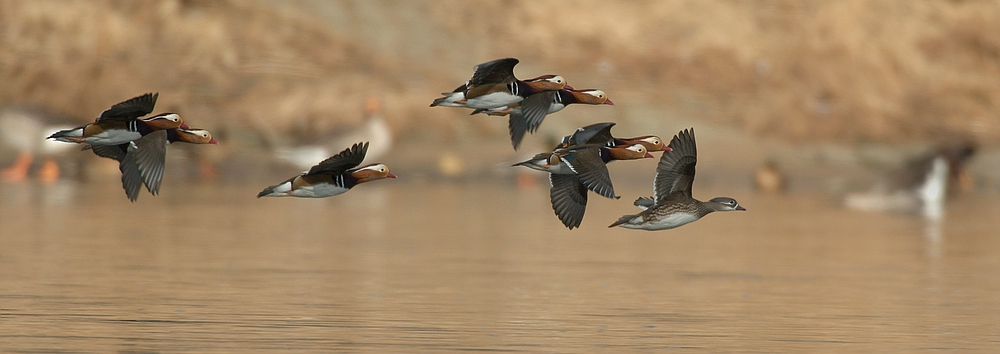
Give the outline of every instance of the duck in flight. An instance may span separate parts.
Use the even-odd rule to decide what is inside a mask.
[[[696,142],[693,127],[682,131],[675,135],[668,146],[671,150],[662,155],[657,167],[657,171],[654,181],[654,196],[650,198],[639,198],[633,204],[644,210],[638,214],[623,216],[608,227],[620,226],[628,229],[654,230],[663,230],[675,228],[695,221],[710,213],[718,211],[746,211],[735,199],[727,197],[717,197],[705,202],[692,198],[692,186],[695,175],[695,167],[697,160]]]

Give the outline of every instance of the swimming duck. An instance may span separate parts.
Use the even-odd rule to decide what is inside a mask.
[[[195,144],[219,144],[207,130],[177,128],[158,131],[154,132],[134,141],[117,145],[95,145],[91,147],[96,155],[119,161],[119,168],[122,174],[122,184],[128,198],[133,202],[137,200],[142,184],[154,196],[158,194],[164,173],[166,146],[176,142],[181,142]]]
[[[174,113],[164,113],[141,119],[140,118],[152,112],[159,94],[148,93],[114,105],[99,116],[96,121],[73,129],[61,130],[47,137],[61,142],[84,143],[92,145],[118,145],[138,139],[154,131],[181,127],[186,128],[178,114]]]
[[[550,173],[550,194],[553,210],[566,227],[572,229],[580,225],[586,208],[587,200],[587,191],[591,190],[605,197],[617,199],[606,165],[609,161],[645,158],[653,158],[642,144],[627,146],[607,147],[602,145],[590,144],[558,148],[550,153],[542,153],[527,161],[515,164]]]
[[[431,107],[440,105],[456,107],[465,107],[477,109],[488,109],[506,106],[522,101],[524,98],[540,92],[563,89],[566,85],[565,80],[560,76],[555,75],[535,81],[525,81],[519,80],[514,76],[513,69],[520,60],[513,58],[503,58],[477,65],[472,77],[461,89],[461,94],[456,90],[433,102]]]
[[[521,102],[515,103],[509,106],[483,111],[486,115],[497,116],[509,115],[509,129],[513,148],[517,150],[526,132],[533,133],[537,130],[546,116],[558,112],[568,105],[578,103],[594,105],[615,105],[603,91],[594,89],[578,90],[565,88],[561,90],[541,92],[527,97]],[[528,107],[527,110],[521,107]]]
[[[906,162],[904,167],[893,172],[890,179],[870,192],[849,194],[845,199],[846,206],[853,209],[865,211],[916,213],[930,220],[940,220],[944,215],[944,205],[949,192],[959,191],[962,180],[970,178],[965,169],[966,162],[975,154],[977,147],[975,143],[970,141],[960,141],[940,146],[933,151]]]
[[[366,155],[370,160],[378,160],[392,149],[393,141],[393,133],[380,114],[381,106],[378,100],[370,97],[365,103],[364,111],[365,121],[362,126],[339,135],[327,134],[315,134],[292,146],[278,147],[274,152],[274,156],[299,168],[306,169],[312,166],[315,162],[323,159],[338,151],[342,146],[349,145],[357,141],[370,141],[370,146]]]
[[[365,142],[355,144],[351,147],[321,162],[305,172],[276,185],[268,187],[259,193],[257,197],[281,197],[286,196],[299,197],[320,198],[338,195],[346,192],[358,184],[386,178],[396,178],[388,169],[386,165],[378,163],[357,167],[364,160],[369,144]]]
[[[654,196],[650,198],[638,198],[634,204],[645,211],[638,214],[624,216],[608,227],[619,226],[632,229],[653,230],[662,230],[675,228],[695,221],[712,212],[719,211],[746,211],[735,199],[727,197],[716,197],[705,203],[692,198],[692,186],[695,175],[697,155],[694,131],[690,128],[682,131],[672,139],[669,145],[671,151],[664,153],[661,157],[654,180]]]

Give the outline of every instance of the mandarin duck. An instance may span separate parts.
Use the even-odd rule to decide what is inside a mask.
[[[306,171],[279,184],[268,187],[261,191],[257,197],[296,197],[319,198],[334,196],[344,193],[359,184],[376,180],[388,178],[396,178],[396,176],[389,172],[388,167],[381,163],[376,163],[358,167],[365,158],[369,143],[358,143],[334,156],[328,158]]]
[[[139,118],[151,113],[157,100],[158,94],[148,93],[114,105],[100,114],[96,121],[76,128],[63,130],[52,134],[47,138],[63,142],[78,143],[84,143],[92,145],[117,145],[136,140],[154,131],[178,128],[178,127],[187,128],[177,113],[164,113],[146,118]]]
[[[497,116],[509,115],[509,131],[513,148],[517,150],[526,133],[535,133],[546,116],[558,112],[570,104],[580,103],[594,105],[615,105],[603,91],[592,89],[578,90],[565,88],[557,91],[548,91],[532,95],[517,103],[501,108],[483,111],[486,115]]]
[[[503,58],[477,65],[471,79],[463,86],[450,93],[445,93],[443,97],[435,100],[430,106],[439,106],[466,107],[476,109],[491,109],[510,105],[522,101],[524,98],[540,92],[564,89],[566,83],[562,76],[552,75],[543,76],[530,81],[517,80],[513,72],[514,66],[518,64],[520,60],[513,58]]]
[[[557,147],[553,152],[539,154],[528,160],[514,165],[523,166],[542,171],[548,172],[551,186],[550,194],[553,210],[566,227],[572,229],[580,225],[586,208],[588,189],[608,198],[618,198],[615,194],[606,164],[615,160],[627,160],[653,157],[642,144],[638,144],[609,147],[597,144]]]
[[[654,196],[650,198],[639,198],[633,204],[644,210],[638,214],[623,216],[608,227],[620,226],[628,229],[654,230],[662,230],[675,228],[695,221],[710,213],[718,211],[746,211],[735,199],[727,197],[717,197],[705,202],[692,198],[692,186],[695,175],[695,169],[697,154],[694,131],[692,127],[674,136],[669,145],[670,151],[664,153],[658,163],[654,183]]]
[[[137,200],[142,184],[154,196],[158,194],[164,174],[166,147],[172,143],[179,142],[194,144],[219,144],[207,130],[178,128],[156,131],[132,142],[116,145],[95,145],[90,147],[97,156],[113,159],[119,162],[119,169],[122,174],[122,186],[129,200],[133,202]]]

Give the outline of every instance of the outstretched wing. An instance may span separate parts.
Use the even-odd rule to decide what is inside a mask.
[[[369,146],[369,142],[361,142],[353,144],[353,146],[327,159],[312,167],[305,175],[322,174],[336,175],[343,173],[347,170],[360,165],[363,161]]]
[[[113,159],[120,162],[124,159],[127,153],[127,148],[129,144],[125,143],[126,144],[112,145],[89,145],[88,147],[97,155],[101,157]]]
[[[553,210],[559,219],[567,228],[572,229],[580,226],[586,210],[588,189],[582,184],[576,176],[564,174],[550,174],[550,197]]]
[[[158,195],[164,173],[166,148],[168,143],[167,131],[163,130],[159,130],[146,135],[130,144],[128,148],[128,154],[134,156],[136,166],[148,191],[153,195]]]
[[[697,156],[695,137],[693,127],[680,132],[674,136],[669,144],[672,151],[663,153],[657,167],[657,171],[654,181],[654,199],[658,205],[670,195],[676,192],[681,192],[689,198],[692,197],[692,184],[694,179]]]
[[[120,120],[124,121],[133,120],[146,115],[153,111],[159,93],[146,93],[146,94],[132,98],[114,105],[110,108],[101,113],[97,121],[114,120]]]
[[[118,164],[118,170],[122,172],[122,189],[124,189],[129,201],[133,202],[137,199],[139,199],[139,193],[142,189],[143,182],[142,178],[142,174],[139,170],[138,164],[135,163],[135,154],[126,154]],[[126,144],[130,146],[133,144],[131,143]]]
[[[514,67],[520,60],[513,58],[504,58],[480,64],[475,67],[475,71],[469,83],[470,88],[486,84],[509,83],[517,80],[512,71]]]
[[[512,109],[509,114],[508,118],[509,122],[509,131],[513,147],[515,151],[518,150],[520,144],[529,128],[528,124],[525,120],[523,115],[516,110]]]
[[[520,102],[521,112],[523,118],[527,124],[529,132],[533,133],[537,130],[544,119],[549,112],[549,108],[553,103],[556,95],[559,91],[547,91],[535,94],[529,96]]]
[[[517,108],[510,109],[509,114],[509,127],[511,139],[516,151],[527,132],[535,133],[547,114],[554,99],[553,95],[555,91],[547,91],[529,96],[520,102]]]
[[[589,189],[599,194],[608,198],[618,198],[614,192],[612,182],[606,165],[600,156],[600,147],[596,146],[588,146],[574,149],[567,154],[560,157],[563,163],[568,164],[582,183]]]
[[[603,122],[594,124],[579,128],[571,135],[563,139],[563,140],[571,145],[595,144],[599,145],[606,146],[613,142],[614,139],[610,132],[611,128],[617,123],[611,122]]]

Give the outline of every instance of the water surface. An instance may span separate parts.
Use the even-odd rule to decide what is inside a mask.
[[[917,218],[845,211],[819,196],[779,197],[732,193],[750,212],[717,214],[675,230],[655,232],[605,228],[622,214],[634,212],[630,199],[649,191],[620,187],[621,201],[593,196],[582,228],[568,232],[553,216],[543,187],[520,190],[502,183],[436,184],[396,180],[364,185],[344,195],[326,199],[254,199],[262,185],[172,185],[159,197],[144,195],[133,205],[114,184],[0,185],[0,352],[140,353],[177,352],[439,352],[462,351],[614,353],[621,352],[918,352],[922,351],[993,352],[1000,350],[1000,232],[997,196],[950,204],[946,222],[932,226]],[[713,191],[696,190],[696,197],[711,198]]]

